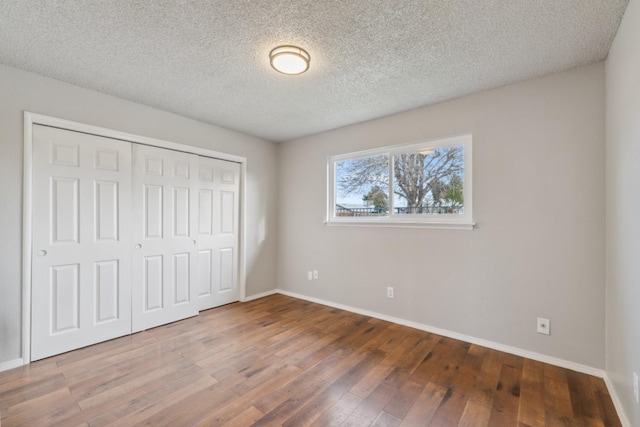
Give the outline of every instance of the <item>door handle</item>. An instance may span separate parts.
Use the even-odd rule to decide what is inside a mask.
[[[135,247],[136,249],[140,249],[142,248],[142,244],[136,244]]]
[[[192,241],[193,245],[196,245],[198,243],[196,242],[198,241],[194,240]]]
[[[37,252],[38,256],[45,256],[47,255],[47,251],[45,250],[40,250]]]

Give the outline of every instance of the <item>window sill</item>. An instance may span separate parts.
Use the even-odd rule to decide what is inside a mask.
[[[444,229],[473,230],[476,224],[472,222],[431,222],[405,221],[388,221],[380,220],[374,221],[370,220],[356,221],[342,221],[330,220],[323,223],[328,226],[364,227],[378,227],[401,228],[421,228]]]

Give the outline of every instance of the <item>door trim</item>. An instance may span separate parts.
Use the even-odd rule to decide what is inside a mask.
[[[27,364],[31,362],[31,299],[32,235],[33,237],[32,222],[33,207],[32,202],[33,189],[32,176],[33,144],[32,131],[34,125],[41,125],[53,127],[146,145],[210,157],[240,163],[240,184],[239,229],[238,275],[240,291],[240,301],[246,301],[246,217],[245,213],[246,199],[246,180],[247,158],[239,156],[183,144],[133,134],[59,118],[24,111],[23,189],[22,264],[22,364]]]

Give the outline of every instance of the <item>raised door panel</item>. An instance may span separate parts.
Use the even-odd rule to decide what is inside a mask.
[[[96,308],[95,319],[95,323],[101,323],[117,320],[120,316],[119,296],[120,287],[119,260],[111,260],[107,261],[95,262],[95,304]]]
[[[190,269],[191,261],[190,263],[191,253],[182,253],[173,255],[174,263],[173,286],[173,305],[186,304],[190,302],[190,290],[191,284]]]
[[[119,191],[118,182],[95,181],[95,187],[94,191],[95,195],[95,241],[118,241],[119,217],[118,198]]]
[[[63,177],[51,177],[50,206],[48,210],[51,216],[51,240],[53,244],[75,243],[79,243],[79,225],[80,221],[79,216],[79,178]]]
[[[164,292],[163,255],[157,255],[155,256],[148,256],[144,257],[143,285],[144,297],[143,311],[146,313],[153,311],[162,309],[164,300],[163,295]]]
[[[236,216],[235,207],[235,201],[236,193],[233,191],[220,191],[220,234],[235,234],[235,220]]]
[[[210,296],[212,293],[212,252],[211,248],[206,250],[200,250],[198,254],[199,255],[198,266],[198,270],[199,296]]]
[[[211,235],[213,231],[213,215],[212,217],[213,209],[213,189],[199,188],[198,213],[198,235]]]
[[[51,334],[58,334],[70,331],[76,330],[80,327],[79,316],[79,296],[80,292],[79,273],[80,268],[79,264],[51,266],[51,279],[50,283],[51,287]]]
[[[234,260],[234,248],[222,248],[219,252],[220,260],[220,264],[219,262],[220,269],[219,292],[228,292],[233,290],[235,281],[234,280],[235,263]]]
[[[173,230],[174,237],[184,237],[189,238],[190,234],[190,189],[186,187],[174,187],[174,223]]]
[[[149,185],[145,184],[143,190],[143,217],[144,223],[143,228],[145,231],[144,239],[161,239],[163,236],[163,225],[164,221],[163,216],[163,193],[164,189],[162,185]]]
[[[114,171],[119,171],[119,154],[117,150],[110,149],[106,148],[98,148],[95,152],[95,169],[101,170]]]

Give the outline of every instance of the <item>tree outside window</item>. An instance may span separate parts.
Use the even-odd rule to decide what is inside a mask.
[[[344,208],[343,216],[349,216],[349,211],[354,216],[376,216],[389,214],[389,200],[393,197],[393,210],[390,214],[401,215],[426,215],[459,214],[464,213],[464,175],[465,171],[464,144],[406,151],[392,155],[386,153],[378,155],[353,158],[335,162],[336,175],[335,182],[336,205]],[[392,169],[393,193],[389,192],[390,180],[389,169]],[[361,207],[356,204],[359,198],[363,202]]]

